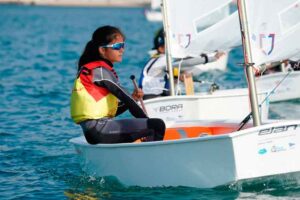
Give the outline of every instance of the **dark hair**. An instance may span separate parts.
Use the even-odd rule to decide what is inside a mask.
[[[99,46],[106,45],[110,43],[112,41],[119,35],[121,35],[125,41],[125,37],[123,33],[118,28],[111,26],[106,25],[108,26],[103,26],[94,31],[92,38],[86,45],[86,46],[82,54],[79,59],[78,65],[78,69],[79,71],[80,67],[90,62],[100,60],[101,56],[99,52]]]
[[[156,34],[153,41],[154,45],[153,49],[157,49],[161,46],[165,44],[164,35],[164,31],[162,27]]]

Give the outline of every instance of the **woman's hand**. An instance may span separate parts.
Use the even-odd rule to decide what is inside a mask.
[[[143,98],[144,94],[141,88],[137,88],[139,89],[135,89],[132,94],[132,98],[137,101]]]
[[[225,52],[219,51],[221,52],[217,51],[214,57],[217,59],[218,59],[224,55],[225,55]]]
[[[184,72],[180,74],[179,80],[183,82],[184,82],[185,78],[189,78],[193,76],[193,74],[185,71],[182,71]]]

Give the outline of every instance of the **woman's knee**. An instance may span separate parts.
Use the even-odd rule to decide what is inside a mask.
[[[156,118],[151,118],[149,119],[148,120],[148,126],[149,128],[154,130],[155,131],[154,136],[154,140],[156,141],[163,140],[165,132],[166,127],[164,121],[162,119]]]
[[[106,123],[105,121],[101,120],[89,120],[80,124],[83,130],[84,135],[86,139],[89,144],[97,144],[102,143],[103,137],[102,139],[101,132],[101,131],[103,127]]]
[[[91,129],[92,130],[88,130],[84,131],[84,135],[86,139],[89,144],[96,144],[101,143],[101,138],[99,134],[99,132],[98,134],[95,130]]]

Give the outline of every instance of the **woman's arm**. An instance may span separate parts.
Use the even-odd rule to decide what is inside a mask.
[[[137,118],[147,118],[147,116],[142,109],[136,102],[128,93],[128,92],[119,85],[118,81],[114,75],[108,70],[106,68],[100,67],[99,68],[95,68],[93,71],[93,82],[97,85],[101,87],[105,87],[106,88],[115,96],[128,107],[129,110],[131,114]],[[119,108],[122,110],[118,111],[121,113],[123,108]]]
[[[181,63],[179,62],[183,62],[180,64],[184,67],[188,67],[200,64],[204,64],[215,61],[223,55],[225,54],[222,52],[218,52],[214,54],[202,54],[198,57],[188,57],[183,59],[178,59],[174,62],[173,66],[179,66],[177,65]]]
[[[123,113],[127,110],[128,110],[128,106],[124,103],[123,102],[119,102],[118,107],[116,114],[116,116],[117,116]]]

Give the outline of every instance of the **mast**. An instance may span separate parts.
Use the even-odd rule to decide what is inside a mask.
[[[258,126],[261,125],[261,121],[259,113],[257,95],[255,80],[254,72],[252,66],[253,65],[252,58],[251,48],[250,43],[250,39],[248,25],[248,21],[247,19],[245,1],[247,0],[239,0],[237,1],[238,5],[238,10],[240,22],[241,34],[243,47],[244,57],[244,64],[246,68],[246,74],[248,81],[249,92],[250,100],[254,126]]]
[[[162,6],[163,20],[164,31],[165,43],[165,50],[167,65],[168,72],[169,78],[170,91],[170,95],[173,96],[175,95],[174,78],[173,73],[172,60],[170,52],[170,37],[169,26],[167,9],[166,8],[167,4],[167,0],[162,0]]]

